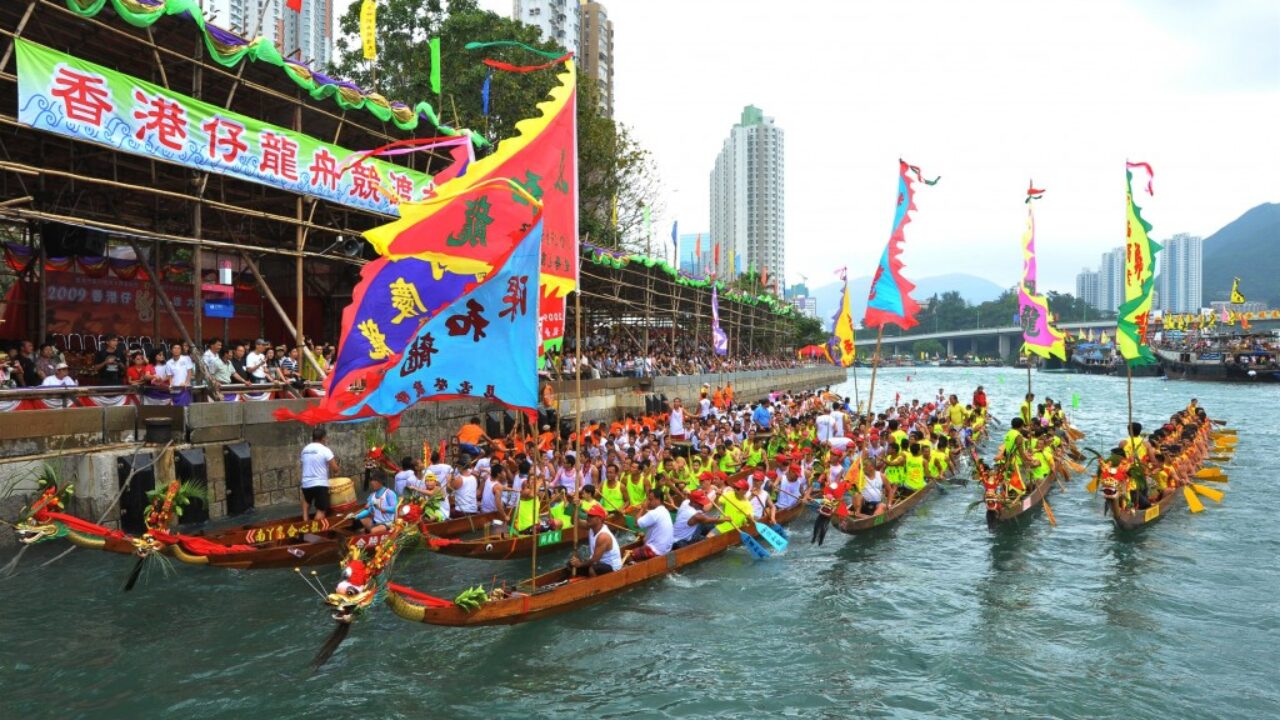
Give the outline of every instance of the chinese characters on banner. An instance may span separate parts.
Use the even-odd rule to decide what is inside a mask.
[[[399,212],[379,187],[386,188],[402,201],[426,199],[434,187],[430,176],[373,158],[355,164],[356,153],[293,131],[249,118],[48,48],[18,38],[18,121],[36,128],[205,171],[222,174],[366,210],[395,215]]]
[[[296,414],[280,409],[277,419],[296,419],[313,423],[384,416],[395,420],[417,402],[468,398],[488,400],[532,413],[537,403],[536,357],[538,300],[535,289],[539,266],[542,224],[536,218],[530,231],[486,278],[431,314],[412,309],[417,320],[412,332],[391,344],[388,336],[397,326],[392,322],[405,304],[395,299],[392,283],[378,288],[371,284],[360,301],[353,303],[343,321],[356,329],[344,339],[344,351],[357,346],[365,350],[370,361],[356,371],[337,370],[321,405]],[[415,291],[428,308],[443,294],[429,273],[415,276]],[[385,296],[382,303],[369,302],[370,292]]]

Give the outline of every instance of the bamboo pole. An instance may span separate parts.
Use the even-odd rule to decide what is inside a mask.
[[[573,547],[577,550],[579,534],[578,523],[580,507],[580,491],[582,484],[584,468],[582,453],[582,422],[583,406],[581,376],[582,356],[581,307],[581,292],[575,291],[575,427],[575,462],[576,472],[578,476],[575,481],[574,506],[571,518],[573,522]]]
[[[300,333],[290,320],[288,315],[281,305],[255,263],[245,250],[240,250],[239,254],[254,277],[265,298],[276,312],[289,335],[296,336]],[[304,351],[299,358],[310,363],[313,369],[317,371],[323,379],[324,372],[320,367],[314,356],[309,352]]]
[[[193,352],[197,352],[198,347],[193,340],[169,298],[161,286],[153,263],[149,262],[144,264],[147,276],[157,297],[173,321],[184,341],[191,345]],[[212,388],[212,382],[202,361],[197,360],[193,362],[196,377],[206,380]],[[125,237],[139,262],[143,262],[143,253],[134,238]]]
[[[880,364],[880,356],[883,334],[883,323],[878,328],[876,343],[873,353],[872,366],[873,367],[869,392],[868,405],[867,409],[868,413],[874,421],[875,413],[873,403],[876,378],[879,364]]]

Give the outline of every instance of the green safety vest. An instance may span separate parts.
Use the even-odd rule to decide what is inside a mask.
[[[518,503],[516,515],[515,530],[522,533],[529,529],[534,524],[539,513],[540,503],[536,498],[532,499],[522,499]]]
[[[634,505],[640,505],[644,503],[646,496],[643,477],[640,478],[639,482],[633,482],[630,476],[624,476],[629,504]]]
[[[624,508],[626,504],[623,498],[623,487],[621,483],[615,486],[612,486],[606,482],[600,489],[599,493],[603,504],[606,510],[613,511],[620,511]]]
[[[924,472],[924,461],[923,457],[908,454],[906,460],[906,486],[908,490],[914,491],[922,489],[926,484]]]

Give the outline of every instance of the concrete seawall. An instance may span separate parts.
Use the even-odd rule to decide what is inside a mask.
[[[147,418],[170,418],[177,449],[203,454],[210,497],[209,518],[227,515],[225,447],[246,442],[251,450],[254,508],[298,502],[298,452],[310,439],[310,427],[296,422],[276,422],[272,412],[282,407],[300,411],[314,400],[197,404],[185,409],[136,406],[12,412],[0,416],[0,492],[0,518],[13,519],[36,490],[36,477],[46,463],[64,480],[77,485],[70,513],[91,520],[100,518],[120,490],[120,462],[143,461],[159,449],[140,443]],[[844,382],[845,372],[839,368],[822,367],[784,370],[638,379],[616,378],[583,381],[583,418],[608,419],[644,411],[646,396],[681,397],[688,403],[696,399],[704,382],[716,387],[731,381],[740,400],[755,400],[774,390],[806,390]],[[424,439],[434,445],[453,434],[466,419],[498,409],[491,403],[467,401],[422,405],[403,414],[399,429],[388,437],[385,421],[330,426],[328,441],[339,461],[342,475],[361,476],[365,454],[370,445],[392,443],[398,453],[420,454]],[[555,383],[563,416],[571,417],[575,411],[573,380]],[[14,543],[12,533],[0,531],[0,547]],[[105,524],[116,525],[118,511],[111,512]]]

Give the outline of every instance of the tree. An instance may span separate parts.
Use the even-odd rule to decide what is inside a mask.
[[[516,134],[515,124],[532,115],[557,81],[555,68],[528,73],[493,71],[490,80],[490,113],[484,115],[481,91],[490,69],[481,62],[487,57],[517,65],[540,64],[546,61],[516,47],[466,51],[466,43],[505,40],[517,41],[547,52],[564,53],[565,49],[542,38],[540,29],[479,9],[475,0],[450,0],[447,6],[440,0],[389,0],[380,3],[378,14],[378,60],[364,61],[358,35],[360,3],[353,3],[339,21],[338,53],[333,72],[366,88],[374,88],[385,97],[414,106],[424,99],[445,123],[456,128],[471,128],[493,144]],[[579,231],[598,245],[644,252],[643,206],[649,205],[652,216],[660,215],[658,174],[649,153],[636,142],[626,127],[601,114],[598,90],[584,74],[578,76]],[[441,38],[441,96],[431,95],[429,38]],[[432,136],[433,129],[421,128],[418,136]],[[611,222],[616,198],[618,223]]]
[[[795,320],[793,327],[793,342],[797,348],[815,344],[825,344],[828,339],[828,334],[823,328],[821,323],[818,319],[805,316],[801,316]]]
[[[930,356],[944,356],[946,351],[944,346],[937,340],[930,339],[917,341],[912,345],[913,357]]]

